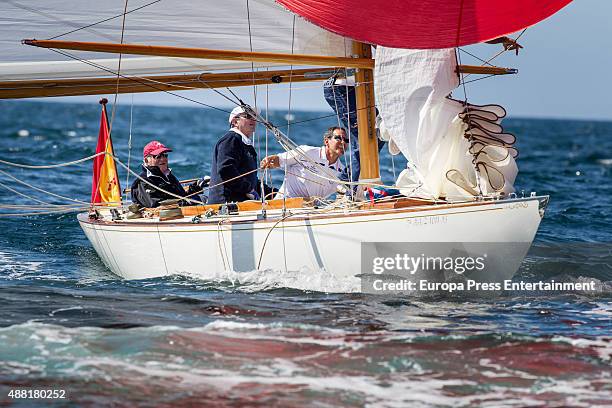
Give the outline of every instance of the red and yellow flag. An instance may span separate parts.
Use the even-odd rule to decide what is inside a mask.
[[[100,155],[94,158],[93,167],[93,173],[91,203],[113,206],[117,206],[121,205],[121,192],[116,165],[112,156],[106,155]],[[106,106],[107,100],[103,99],[99,102],[102,106],[102,111],[96,153],[106,152],[114,155],[113,147],[107,119]]]

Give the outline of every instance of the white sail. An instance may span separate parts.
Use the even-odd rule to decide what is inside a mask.
[[[270,0],[233,0],[213,1],[165,0],[154,3],[150,0],[130,0],[128,10],[136,10],[126,15],[123,43],[246,51],[309,54],[344,57],[350,55],[352,42],[313,25]],[[22,45],[21,39],[49,39],[59,36],[58,40],[121,43],[122,15],[125,4],[125,0],[106,0],[102,2],[91,0],[21,0],[0,2],[0,47],[2,54],[0,65],[0,80],[18,80],[110,76],[117,68],[118,55],[69,51],[70,54],[108,68],[111,72],[70,59],[50,50]],[[122,72],[128,75],[137,75],[251,68],[251,63],[194,59],[147,57],[124,55],[122,62]],[[64,35],[60,35],[105,20],[111,20]]]
[[[477,109],[447,97],[460,82],[456,72],[455,49],[427,50],[413,50],[378,47],[376,56],[375,89],[377,104],[388,136],[409,161],[409,168],[398,177],[397,186],[421,185],[416,194],[426,197],[459,199],[472,197],[480,194],[503,193],[507,194],[515,190],[512,185],[518,171],[513,156],[509,151],[514,140],[506,142],[500,141],[498,146],[488,146],[505,136],[499,122],[501,118],[496,114],[499,106],[480,107],[481,116],[465,114]],[[485,141],[474,149],[474,140],[466,138],[476,131],[484,133],[477,139]],[[479,126],[478,130],[470,130],[475,126]]]

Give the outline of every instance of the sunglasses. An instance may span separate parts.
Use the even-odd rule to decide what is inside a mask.
[[[343,142],[348,144],[349,143],[349,139],[347,138],[342,137],[342,136],[335,135],[331,137],[337,141],[343,141]]]
[[[168,156],[168,154],[166,153],[161,153],[157,155],[153,155],[149,156],[152,157],[154,159],[167,158]]]

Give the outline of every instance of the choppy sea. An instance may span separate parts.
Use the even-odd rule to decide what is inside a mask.
[[[505,292],[494,298],[384,298],[361,294],[323,272],[307,275],[296,272],[254,271],[240,274],[229,272],[214,282],[176,276],[139,281],[123,281],[106,270],[77,224],[74,213],[23,215],[48,205],[70,203],[49,193],[88,202],[91,185],[91,162],[43,170],[23,169],[0,164],[0,405],[121,406],[317,406],[432,407],[612,406],[612,122],[509,118],[503,126],[518,136],[519,160],[518,195],[535,191],[552,197],[533,247],[514,280],[579,282],[594,279],[604,290],[599,292]],[[36,165],[70,162],[94,154],[99,124],[99,104],[0,102],[0,160]],[[113,137],[116,154],[136,171],[144,143],[155,138],[172,147],[171,166],[180,179],[206,175],[214,140],[226,130],[226,112],[194,108],[123,106],[113,116]],[[295,116],[288,135],[299,143],[319,144],[323,130],[336,122],[325,112],[292,112]],[[15,390],[63,390],[64,400],[15,398]],[[397,158],[393,163],[385,149],[381,158],[383,179],[389,183],[405,163]],[[277,124],[286,124],[284,112],[272,112],[270,118]],[[125,187],[126,173],[120,169],[121,181]],[[280,151],[271,143],[269,151]]]

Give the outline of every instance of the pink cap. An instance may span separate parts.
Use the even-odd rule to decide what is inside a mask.
[[[143,152],[143,157],[146,157],[145,158],[150,155],[156,155],[167,152],[171,152],[172,150],[164,145],[158,141],[151,141],[144,147]]]

